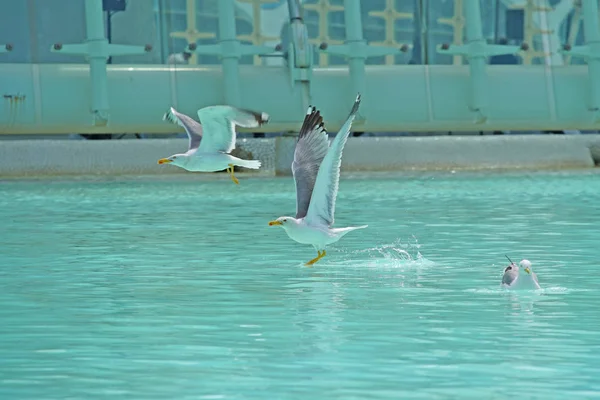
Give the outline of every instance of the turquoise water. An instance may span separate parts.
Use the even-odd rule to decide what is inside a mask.
[[[7,181],[0,183],[0,244],[0,399],[399,399],[588,399],[600,397],[600,313],[599,309],[600,175],[594,172],[516,174],[437,173],[404,175],[342,175],[335,226],[369,224],[369,228],[346,235],[313,269],[301,265],[316,255],[312,248],[292,242],[280,228],[266,226],[268,221],[281,215],[294,215],[294,187],[291,178],[257,178],[241,175],[237,188],[224,174],[178,178],[59,182],[37,181]],[[515,260],[528,257],[541,282],[542,292],[516,293],[499,289],[506,253]]]

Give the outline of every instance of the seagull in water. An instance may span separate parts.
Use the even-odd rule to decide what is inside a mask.
[[[531,263],[529,260],[523,259],[518,266],[509,259],[511,264],[505,268],[502,280],[502,286],[511,289],[534,290],[541,289],[541,288],[538,282],[537,276],[533,271],[531,267]],[[524,268],[525,274],[519,274],[519,266]]]
[[[269,226],[281,226],[292,240],[304,244],[311,244],[318,253],[317,257],[307,262],[306,266],[311,266],[326,255],[325,246],[339,241],[346,234],[354,230],[365,228],[369,225],[341,228],[330,228],[334,223],[334,215],[336,198],[338,190],[341,162],[343,148],[349,135],[351,126],[359,107],[361,98],[359,93],[347,119],[330,146],[327,133],[319,110],[312,106],[309,107],[299,134],[291,167],[296,185],[296,217],[283,216],[269,222]]]
[[[268,122],[270,118],[268,114],[222,105],[204,107],[198,111],[199,123],[192,118],[175,110],[172,106],[162,118],[184,128],[189,138],[189,147],[187,152],[158,160],[158,164],[171,164],[190,171],[214,172],[226,169],[235,184],[240,184],[234,174],[234,166],[238,166],[253,169],[259,169],[261,165],[260,160],[244,160],[228,154],[235,148],[236,138],[235,125],[247,128],[256,128]]]

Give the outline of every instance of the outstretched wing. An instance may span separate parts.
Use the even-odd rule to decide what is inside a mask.
[[[163,120],[167,120],[174,124],[178,125],[184,128],[189,138],[189,142],[188,151],[194,150],[198,148],[202,139],[202,125],[190,117],[177,111],[172,107],[171,107],[169,111],[163,115]]]
[[[248,110],[222,105],[205,107],[197,111],[200,122],[204,128],[203,139],[199,148],[199,152],[224,152],[229,153],[235,148],[236,136],[235,125],[250,128],[258,127],[269,121],[269,115],[265,113],[260,113]]]
[[[333,141],[330,148],[322,162],[318,172],[306,218],[307,222],[318,223],[323,223],[331,226],[334,222],[334,216],[336,199],[338,190],[341,161],[344,146],[350,133],[351,126],[360,105],[361,97],[359,92],[348,117]]]
[[[300,130],[294,154],[294,159],[291,166],[296,185],[296,218],[302,218],[306,216],[309,206],[311,197],[319,169],[322,162],[327,153],[329,146],[327,133],[323,123],[323,119],[318,110],[314,106],[309,106],[302,126]]]

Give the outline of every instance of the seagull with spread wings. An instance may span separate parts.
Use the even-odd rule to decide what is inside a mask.
[[[177,154],[158,160],[158,164],[171,164],[190,171],[213,172],[226,169],[234,183],[240,184],[234,174],[234,166],[238,166],[253,169],[259,169],[261,165],[260,160],[244,160],[228,154],[235,148],[236,138],[235,125],[248,128],[256,128],[268,122],[270,118],[268,114],[222,105],[204,107],[197,112],[200,123],[188,116],[177,111],[173,107],[163,116],[163,120],[167,120],[184,128],[189,138],[189,148],[185,153]]]
[[[296,185],[296,217],[283,216],[269,222],[269,226],[281,226],[292,240],[304,244],[311,244],[318,253],[317,257],[307,262],[306,266],[311,266],[326,255],[325,247],[340,240],[346,234],[354,230],[366,228],[368,225],[342,228],[333,228],[335,206],[338,189],[342,154],[344,146],[350,133],[351,126],[359,107],[361,98],[359,93],[348,117],[330,146],[327,133],[319,110],[312,106],[308,108],[296,145],[292,166],[292,170]]]

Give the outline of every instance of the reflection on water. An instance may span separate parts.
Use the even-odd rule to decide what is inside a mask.
[[[502,398],[587,399],[600,390],[597,355],[600,350],[597,259],[600,184],[595,173],[518,175],[442,174],[347,176],[340,182],[336,226],[370,224],[367,229],[347,235],[311,269],[301,265],[314,256],[313,248],[292,242],[283,231],[270,229],[265,223],[276,216],[290,214],[296,205],[290,179],[248,179],[238,188],[225,181],[184,180],[57,183],[4,182],[0,213],[3,222],[0,279],[0,394],[2,398],[249,398]],[[533,292],[506,291],[500,285],[506,255],[531,259],[543,290]]]

